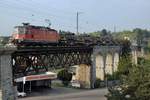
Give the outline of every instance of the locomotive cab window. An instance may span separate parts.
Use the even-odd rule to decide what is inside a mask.
[[[26,33],[26,29],[23,27],[17,27],[14,29],[14,33],[19,34],[25,34]]]

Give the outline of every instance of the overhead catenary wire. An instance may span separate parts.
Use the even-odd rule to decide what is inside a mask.
[[[17,15],[19,19],[19,16],[26,19],[27,20],[29,20],[33,22],[34,21],[38,21],[42,22],[43,21],[44,23],[45,19],[50,19],[52,21],[52,25],[53,25],[53,21],[57,22],[60,25],[57,25],[63,27],[68,26],[66,27],[70,28],[74,29],[75,32],[76,26],[74,21],[76,16],[74,15],[77,13],[71,12],[66,12],[59,9],[55,8],[54,8],[50,6],[45,9],[39,7],[44,6],[37,1],[36,2],[32,0],[28,1],[20,0],[12,0],[14,1],[6,0],[1,0],[0,3],[1,5],[6,6],[3,8],[8,7],[6,8],[10,10],[10,11],[16,12]],[[87,31],[83,28],[80,28],[84,26],[84,27],[87,26],[91,26],[92,23],[87,24],[82,21],[82,23],[81,21],[81,26],[79,28],[84,31]],[[53,12],[53,8],[55,10],[57,9],[58,13],[54,11]],[[66,15],[70,15],[74,16],[70,18],[70,16],[64,16]],[[61,14],[58,12],[64,13],[63,15],[59,15]],[[17,13],[19,10],[19,14],[17,14]],[[94,23],[92,26],[95,25]],[[82,24],[84,24],[86,25],[82,25]],[[21,15],[20,13],[21,11]],[[10,2],[7,2],[8,1]],[[14,8],[14,11],[13,10]],[[15,16],[16,18],[16,15]],[[71,23],[73,24],[70,24]]]
[[[50,5],[52,5],[51,3],[48,7],[48,8],[45,9],[49,10],[54,9],[55,10],[59,12],[59,13],[63,13],[69,15],[71,15],[75,13],[73,12],[67,11],[60,9],[55,8]],[[42,2],[39,2],[36,0],[36,2],[33,2],[33,0],[30,0],[28,3],[27,0],[18,0],[20,1],[16,0],[15,1],[19,2],[26,3],[26,5],[30,4],[29,5],[33,4],[37,4],[33,6],[39,5],[44,6],[46,6],[44,5],[46,4],[42,5]]]
[[[41,6],[36,6],[41,4],[33,5],[34,4],[37,2],[31,3],[27,3],[21,0],[16,1],[18,2],[12,1],[10,3],[10,1],[6,3],[5,1],[5,4],[8,4],[15,5],[15,7],[18,7],[22,9],[23,10],[27,10],[25,11],[31,12],[32,11],[34,13],[39,14],[40,13],[48,15],[52,17],[56,17],[54,18],[58,17],[57,18],[62,20],[63,17],[63,21],[65,19],[68,19],[66,21],[71,19],[71,17],[65,16],[64,17],[65,13],[63,16],[61,16],[53,13],[56,13],[54,12],[51,13],[49,12],[53,10],[48,8],[48,7],[45,9],[40,9]]]
[[[2,5],[1,7],[3,6],[4,8],[10,9],[11,11],[14,11],[12,9],[15,9],[15,11],[20,11],[21,13],[29,14],[29,13],[35,13],[33,15],[38,16],[39,17],[40,16],[41,18],[44,17],[43,21],[44,21],[44,19],[48,18],[49,15],[50,15],[49,13],[44,13],[45,12],[37,11],[33,9],[27,8],[26,9],[24,7],[18,7],[18,6],[15,6],[10,4],[7,4],[8,3],[0,2],[0,5]],[[61,20],[58,21],[59,23],[63,23],[63,26],[67,26],[67,25],[65,25],[64,23],[66,23],[66,21],[62,20],[62,19],[65,19],[63,17],[61,17]],[[49,18],[52,18],[53,17],[53,19],[58,20],[58,18],[55,17],[55,16],[51,16]],[[69,27],[72,27],[72,26],[69,26]],[[21,14],[20,16],[22,16]],[[38,14],[41,13],[41,14]],[[24,15],[27,16],[27,15]],[[18,14],[19,15],[19,14]],[[28,15],[29,16],[29,15]],[[30,15],[31,16],[31,15]],[[33,16],[32,16],[33,17]],[[26,17],[27,18],[27,17]],[[28,17],[29,18],[29,17]],[[67,19],[68,20],[68,19]]]

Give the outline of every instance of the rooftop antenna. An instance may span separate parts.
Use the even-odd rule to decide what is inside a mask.
[[[49,19],[45,19],[45,21],[48,25],[48,27],[51,27],[51,21]]]

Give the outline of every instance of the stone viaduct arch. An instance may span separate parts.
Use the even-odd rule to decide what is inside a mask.
[[[94,72],[95,71],[95,78],[100,78],[98,79],[104,80],[106,74],[112,74],[113,72],[117,70],[118,63],[119,61],[120,47],[118,46],[96,46],[95,48],[94,46],[93,53],[93,66],[95,66],[95,70],[94,69],[93,74]]]

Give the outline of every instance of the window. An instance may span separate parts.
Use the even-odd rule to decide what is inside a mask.
[[[14,33],[19,34],[25,34],[26,33],[26,29],[23,27],[17,27],[14,29]]]

